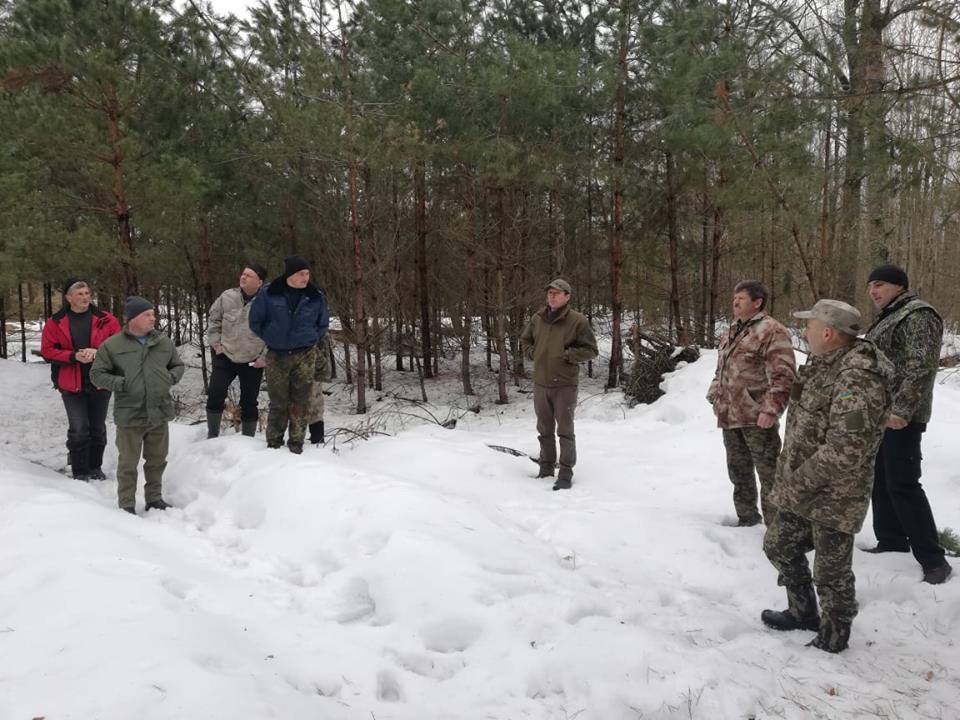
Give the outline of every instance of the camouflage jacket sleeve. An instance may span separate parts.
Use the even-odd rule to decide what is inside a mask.
[[[791,340],[786,330],[778,324],[776,328],[771,332],[769,340],[766,344],[765,349],[764,363],[768,388],[762,399],[760,412],[773,415],[778,417],[783,414],[789,401],[791,389],[796,377],[796,360]]]
[[[567,361],[574,364],[587,362],[595,359],[598,355],[598,345],[588,320],[584,319],[578,322],[576,336],[575,340],[565,349],[565,357]]]
[[[909,314],[898,326],[895,331],[895,345],[899,350],[897,358],[897,372],[899,383],[893,395],[891,413],[909,421],[916,416],[927,398],[935,381],[942,338],[943,329],[940,319],[931,311],[917,311]]]
[[[868,493],[873,479],[872,471],[866,474],[863,470],[865,463],[872,462],[878,442],[882,423],[886,413],[888,396],[885,378],[867,370],[854,368],[840,373],[833,387],[828,416],[828,426],[822,433],[816,450],[795,470],[795,475],[804,479],[810,487],[824,485],[824,479],[828,479],[835,492],[845,495],[855,488],[844,487],[852,482],[865,486],[855,489]]]
[[[534,318],[531,318],[528,322],[523,331],[520,339],[524,354],[527,360],[532,361],[533,359],[533,351],[535,340],[533,330]]]

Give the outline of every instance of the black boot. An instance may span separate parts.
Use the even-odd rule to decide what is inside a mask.
[[[832,653],[838,653],[848,648],[851,626],[850,622],[843,622],[824,616],[819,627],[818,635],[806,645]]]
[[[88,451],[84,450],[69,453],[72,478],[86,482],[90,480],[90,471],[88,455]]]
[[[91,445],[89,455],[89,466],[90,470],[89,475],[92,480],[105,480],[106,476],[102,470],[102,465],[104,450],[104,446],[100,445],[95,446]]]
[[[798,618],[791,613],[789,609],[782,611],[776,611],[767,609],[762,611],[761,615],[761,619],[764,624],[773,629],[781,631],[804,630],[818,630],[820,623],[820,618],[817,616],[806,618]]]
[[[242,435],[250,437],[256,436],[255,435],[258,423],[258,419],[241,420],[241,431]]]
[[[146,503],[145,508],[145,512],[152,510],[160,510],[164,511],[172,507],[163,500],[158,500]]]
[[[324,421],[320,420],[309,424],[309,442],[312,444],[317,445],[325,443],[325,432]]]
[[[761,619],[767,626],[777,630],[785,631],[802,629],[807,630],[817,630],[820,625],[820,619],[818,614],[816,597],[812,585],[797,587],[787,587],[788,607],[785,611],[764,610],[761,614]]]
[[[222,417],[223,412],[215,412],[207,411],[206,415],[208,435],[207,434],[207,439],[215,438],[219,436]]]

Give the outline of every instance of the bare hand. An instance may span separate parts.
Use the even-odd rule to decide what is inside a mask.
[[[221,344],[217,344],[213,346],[214,353],[218,355],[223,354],[224,350],[223,346]]]
[[[254,368],[261,368],[265,367],[266,363],[265,358],[259,357],[250,365]]]
[[[762,429],[769,429],[774,427],[777,423],[777,416],[773,414],[765,412],[761,412],[758,418],[757,425]]]
[[[84,348],[76,352],[75,356],[78,362],[85,364],[93,363],[96,355],[96,350],[92,348]]]
[[[908,425],[908,421],[901,417],[894,414],[891,414],[888,419],[886,425],[887,428],[895,430],[899,430],[904,428]]]

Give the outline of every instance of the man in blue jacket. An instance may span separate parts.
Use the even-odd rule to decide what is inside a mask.
[[[250,329],[265,342],[267,349],[265,374],[270,404],[266,434],[268,447],[279,448],[289,424],[288,449],[294,453],[302,453],[311,404],[311,390],[317,371],[317,344],[325,337],[329,324],[329,313],[324,293],[310,282],[310,264],[300,256],[288,256],[284,262],[284,275],[276,279],[260,291],[252,304],[249,315]]]

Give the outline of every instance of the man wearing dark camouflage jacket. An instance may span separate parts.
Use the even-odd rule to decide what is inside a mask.
[[[873,525],[878,544],[868,552],[912,552],[923,569],[923,581],[933,584],[944,583],[952,572],[939,538],[931,507],[921,484],[921,437],[931,416],[933,388],[936,377],[944,324],[935,309],[909,290],[908,275],[900,268],[891,264],[874,268],[869,277],[868,288],[871,299],[880,312],[866,334],[891,360],[896,370],[892,391],[892,407],[876,462],[873,492]]]
[[[777,630],[818,630],[818,635],[808,644],[831,653],[847,648],[852,621],[858,610],[852,562],[854,536],[861,528],[869,505],[874,463],[890,403],[889,385],[894,373],[890,363],[871,341],[858,340],[860,313],[850,305],[836,300],[819,300],[811,310],[793,314],[807,321],[805,336],[812,356],[799,370],[787,417],[784,443],[770,500],[776,509],[764,538],[764,552],[779,572],[778,584],[787,588],[788,608],[783,611],[764,610],[760,617],[765,624]],[[815,551],[812,577],[805,553]],[[814,584],[820,599],[822,617],[818,612]]]

